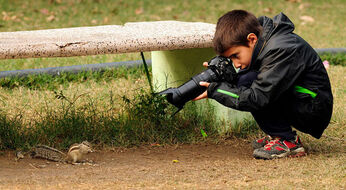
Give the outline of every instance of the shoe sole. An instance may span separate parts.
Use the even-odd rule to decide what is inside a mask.
[[[255,149],[253,156],[257,159],[264,159],[268,160],[273,159],[287,157],[299,157],[304,156],[306,155],[305,148],[304,150],[303,146],[292,151],[288,151],[281,154],[277,154],[269,155],[262,152],[257,152]]]
[[[267,144],[263,144],[263,145],[258,143],[258,144],[253,143],[252,146],[253,150],[261,148],[265,146]]]
[[[308,154],[304,151],[306,150],[302,147],[299,148],[295,150],[290,152],[291,154],[287,156],[290,157],[300,157],[305,156]]]

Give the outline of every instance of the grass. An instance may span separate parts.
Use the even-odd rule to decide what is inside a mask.
[[[104,145],[121,146],[133,146],[150,143],[168,144],[199,141],[204,138],[201,134],[201,128],[210,136],[215,136],[217,132],[214,119],[207,117],[202,117],[195,112],[196,104],[189,104],[183,112],[173,117],[174,108],[166,102],[164,97],[155,95],[143,90],[142,90],[132,98],[122,96],[122,100],[125,105],[120,113],[116,105],[120,102],[115,102],[112,95],[108,98],[108,106],[103,109],[99,109],[97,100],[90,100],[81,104],[78,100],[82,95],[72,97],[68,97],[61,92],[55,92],[55,98],[61,106],[55,107],[45,106],[38,116],[27,121],[24,121],[24,115],[17,114],[15,117],[7,117],[3,114],[0,115],[0,134],[1,138],[0,145],[0,149],[21,149],[26,150],[37,144],[45,144],[63,149],[65,149],[74,142],[79,142],[87,140],[100,146]]]
[[[121,78],[128,79],[129,76],[136,78],[141,77],[144,73],[143,71],[144,69],[145,68],[142,66],[130,68],[124,67],[120,67],[116,69],[107,69],[103,71],[98,71],[94,72],[90,71],[73,74],[69,73],[62,73],[58,76],[55,76],[47,74],[34,75],[30,75],[26,77],[12,77],[4,78],[0,79],[0,87],[11,89],[19,87],[19,86],[24,87],[31,89],[42,90],[42,89],[55,90],[61,85],[65,86],[69,84],[69,82],[78,82],[82,83],[87,81],[91,79],[97,82],[102,81],[100,80],[107,82],[116,78]]]
[[[346,58],[345,54],[340,53],[336,54],[333,54],[328,53],[320,55],[322,60],[328,60],[329,63],[333,65],[337,65],[346,66]]]

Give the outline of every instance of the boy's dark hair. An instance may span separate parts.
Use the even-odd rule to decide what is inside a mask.
[[[222,54],[224,52],[228,49],[234,46],[248,46],[248,42],[247,38],[248,34],[253,33],[258,37],[261,35],[262,27],[256,17],[251,13],[244,10],[233,10],[220,17],[217,23],[215,34],[213,40],[214,49],[218,54]]]

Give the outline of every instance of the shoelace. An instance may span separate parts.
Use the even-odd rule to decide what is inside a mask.
[[[272,140],[271,141],[263,147],[267,148],[265,149],[270,148],[277,143],[280,139],[281,138],[276,138]]]
[[[266,136],[262,138],[257,140],[258,144],[259,142],[260,141],[265,142],[266,140],[271,141],[273,138],[269,135]]]

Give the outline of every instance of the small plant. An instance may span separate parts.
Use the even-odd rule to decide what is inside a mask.
[[[258,125],[254,119],[251,119],[247,118],[240,122],[236,122],[232,124],[231,125],[229,129],[225,132],[224,136],[228,137],[232,137],[245,138],[249,136],[252,136],[260,132]]]
[[[126,113],[130,114],[124,122],[122,130],[131,131],[129,138],[134,138],[133,142],[148,142],[165,143],[188,142],[196,141],[202,139],[201,129],[203,129],[211,136],[216,135],[218,126],[214,123],[215,119],[207,116],[214,110],[200,114],[196,112],[198,106],[192,102],[187,105],[181,112],[174,116],[172,115],[177,109],[167,102],[165,97],[156,95],[148,92],[142,91],[132,101],[123,96],[123,99],[126,104]]]

